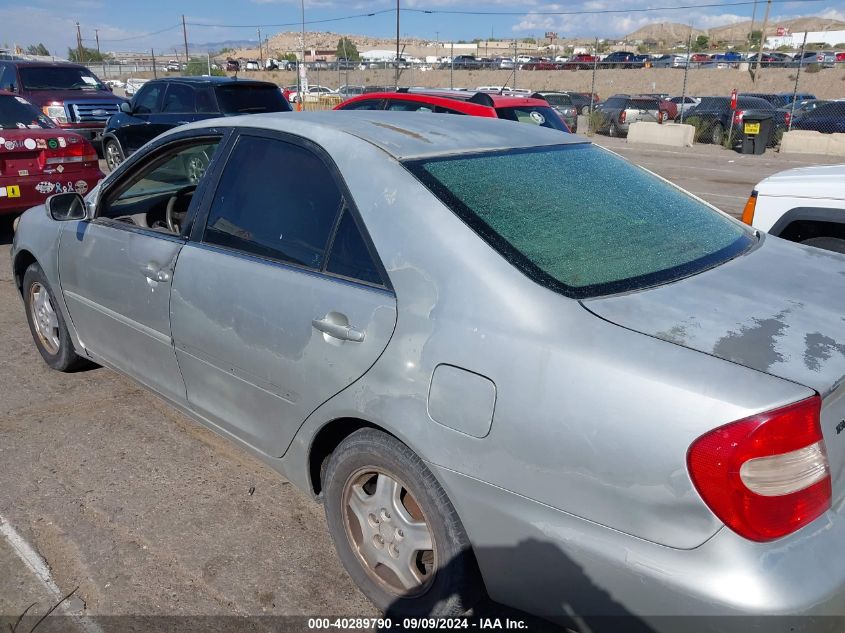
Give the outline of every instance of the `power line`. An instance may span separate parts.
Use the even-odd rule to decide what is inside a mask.
[[[181,23],[174,24],[175,25],[152,32],[122,38],[110,39],[100,38],[99,42],[121,42],[145,38],[160,34],[181,27]],[[89,39],[82,39],[85,41],[90,42],[95,40]]]
[[[303,22],[299,21],[297,22],[270,24],[240,24],[236,25],[226,24],[215,24],[187,22],[188,25],[199,27],[226,28],[272,28],[296,26],[300,26]],[[340,17],[306,21],[305,24],[317,24],[342,21],[366,17],[372,17],[383,14],[394,13],[397,9],[391,8],[373,12],[344,16]],[[813,0],[816,1],[824,1],[822,0]]]
[[[740,0],[732,2],[691,4],[638,8],[554,11],[532,11],[528,10],[518,11],[479,11],[436,9],[406,8],[402,11],[428,14],[495,16],[565,16],[589,14],[602,14],[635,13],[723,7],[743,6],[755,4],[755,0]],[[773,4],[792,3],[804,3],[821,2],[826,0],[771,0]]]

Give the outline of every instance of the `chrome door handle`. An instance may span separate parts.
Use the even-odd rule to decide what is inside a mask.
[[[336,323],[326,318],[312,320],[312,326],[316,329],[334,338],[341,340],[355,342],[362,342],[365,337],[365,333],[349,326]]]
[[[152,266],[148,266],[141,269],[142,274],[150,280],[162,283],[168,283],[171,279],[171,274],[166,270],[153,268]]]

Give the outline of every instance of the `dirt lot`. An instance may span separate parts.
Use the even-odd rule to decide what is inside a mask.
[[[374,609],[356,589],[340,565],[326,531],[322,509],[252,457],[180,415],[130,381],[104,368],[63,375],[47,368],[34,347],[11,276],[9,254],[11,235],[8,218],[0,218],[0,385],[0,551],[0,617],[15,617],[34,602],[30,613],[41,615],[63,595],[78,587],[66,612],[100,615],[375,616]],[[736,214],[753,185],[763,176],[789,167],[819,162],[811,157],[798,159],[770,153],[760,157],[738,155],[719,148],[672,150],[629,146],[617,139],[598,139],[602,143]],[[51,585],[15,551],[12,531],[44,560]],[[111,630],[127,630],[119,619]]]
[[[743,92],[780,93],[793,91],[797,69],[772,68],[762,70],[755,86],[748,71],[733,69],[690,69],[686,94],[693,95],[728,95],[733,88]],[[497,70],[467,71],[454,71],[453,86],[472,89],[481,86],[504,84],[521,88],[587,91],[591,88],[592,72],[584,70],[572,71],[518,71],[515,84],[512,71]],[[602,69],[597,72],[595,90],[603,99],[614,93],[664,92],[678,95],[682,93],[684,72],[680,69],[652,69]],[[308,75],[309,83],[336,88],[343,84],[358,85],[394,85],[394,70],[342,71],[312,71]],[[845,98],[845,68],[822,69],[816,73],[801,72],[799,91],[812,93],[821,98]],[[421,71],[409,69],[402,71],[400,82],[401,86],[450,87],[450,72],[446,70]],[[239,76],[273,81],[280,85],[296,84],[295,72],[242,72]],[[139,73],[131,76],[152,77],[152,73]]]

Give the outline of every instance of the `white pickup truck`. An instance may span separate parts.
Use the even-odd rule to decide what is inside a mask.
[[[845,165],[819,165],[788,170],[773,175],[758,183],[745,206],[742,217],[743,222],[761,230],[782,238],[845,254]]]

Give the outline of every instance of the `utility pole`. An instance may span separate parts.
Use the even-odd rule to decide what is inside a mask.
[[[680,123],[683,124],[685,111],[685,102],[687,87],[687,81],[691,52],[692,30],[692,24],[690,24],[690,29],[688,37],[688,41],[686,51],[686,62],[684,68],[684,75],[682,93],[682,97],[680,105],[681,110],[680,115]]]
[[[76,22],[77,35],[78,63],[83,63],[84,61],[83,49],[82,42],[80,26],[79,22]]]
[[[305,19],[304,0],[301,0],[301,60],[296,69],[297,71],[297,92],[298,96],[297,103],[297,111],[302,111],[303,107],[304,92],[305,66]]]
[[[396,48],[395,71],[395,86],[398,90],[399,76],[400,41],[400,0],[397,0],[396,9]]]
[[[154,49],[151,48],[151,55],[152,65],[154,77],[155,78],[157,79],[157,70],[155,54]]]
[[[185,51],[185,62],[187,66],[189,60],[189,56],[188,43],[185,18],[185,16],[183,13],[182,17],[183,35]]]
[[[264,69],[263,51],[262,42],[261,31],[260,27],[257,29],[259,46],[259,51],[260,69]]]
[[[753,7],[751,22],[748,39],[748,46],[749,60],[750,56],[751,48],[753,41],[753,35],[754,25],[756,18],[756,14],[757,10],[758,0],[754,0]],[[762,45],[762,38],[761,43]]]
[[[766,35],[765,35],[768,22],[771,5],[771,0],[767,0],[762,29],[761,34],[761,42],[759,48],[755,70],[753,76],[753,80],[756,84],[757,77],[759,73],[764,43]]]
[[[98,56],[101,56],[100,45],[98,32],[99,34],[99,29],[95,29],[95,35],[97,51],[98,52]]]

